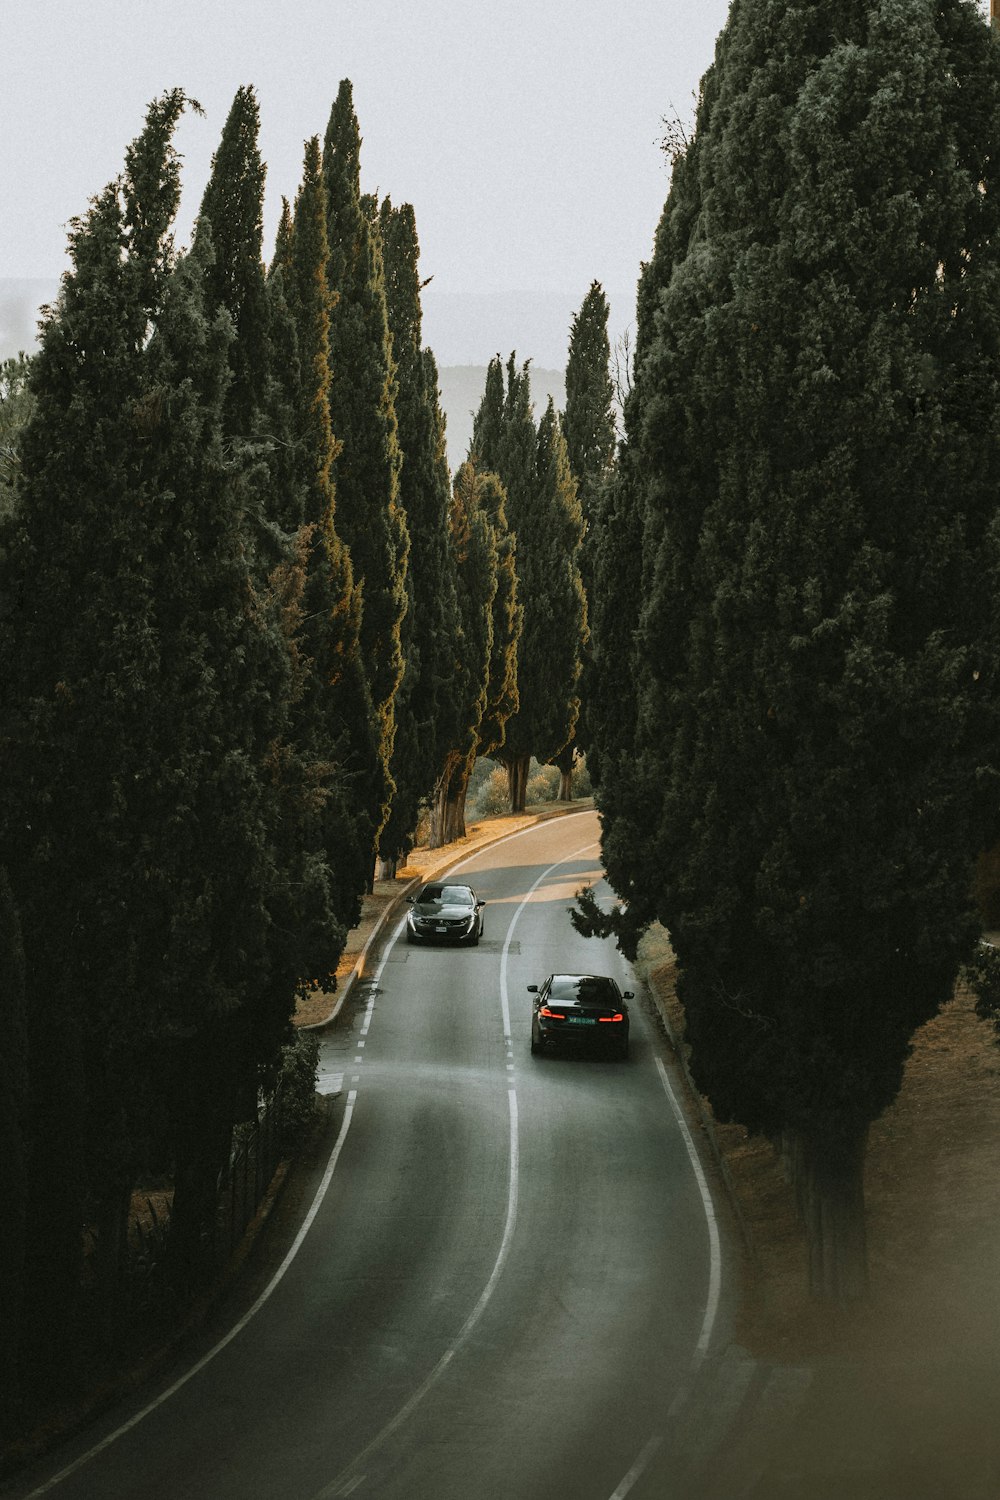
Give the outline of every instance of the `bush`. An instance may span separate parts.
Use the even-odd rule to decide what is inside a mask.
[[[572,771],[572,790],[574,798],[590,798],[593,794],[593,787],[585,756],[581,755],[577,760]]]
[[[501,814],[508,811],[510,806],[509,786],[507,774],[503,767],[494,765],[479,788],[474,799],[470,791],[469,804],[473,809],[472,817],[484,817]]]
[[[525,805],[553,801],[558,798],[560,783],[560,771],[553,765],[539,765],[538,761],[532,760],[526,787]]]
[[[297,1031],[290,1042],[283,1048],[277,1087],[280,1103],[279,1126],[283,1150],[292,1150],[298,1145],[315,1118],[317,1108],[316,1085],[320,1043],[313,1032]]]

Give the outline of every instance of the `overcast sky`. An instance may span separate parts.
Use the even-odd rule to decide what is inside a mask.
[[[583,294],[595,277],[608,287],[633,288],[666,194],[661,118],[674,109],[686,119],[729,8],[726,0],[288,0],[0,0],[0,277],[52,277],[65,268],[66,223],[117,173],[150,99],[176,85],[201,102],[207,117],[186,117],[177,138],[185,160],[185,196],[179,238],[185,243],[226,115],[239,84],[254,84],[262,112],[262,154],[268,165],[265,250],[269,256],[282,195],[295,196],[305,138],[323,133],[340,79],[351,78],[362,135],[362,186],[415,206],[424,270],[446,291],[536,290]]]

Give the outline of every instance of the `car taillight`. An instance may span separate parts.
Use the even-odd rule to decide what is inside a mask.
[[[617,1013],[612,1016],[601,1016],[596,1019],[601,1022],[621,1022],[625,1019],[622,1013]]]
[[[564,1014],[556,1012],[545,1006],[539,1008],[539,1015],[546,1018],[565,1019]]]

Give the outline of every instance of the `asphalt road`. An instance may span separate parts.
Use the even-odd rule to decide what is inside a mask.
[[[728,1325],[737,1287],[722,1208],[681,1113],[664,1043],[639,998],[632,1005],[632,1056],[626,1063],[587,1056],[530,1056],[528,986],[555,969],[608,971],[636,989],[615,949],[576,936],[566,912],[578,887],[600,879],[596,817],[583,813],[545,823],[472,856],[463,873],[487,901],[485,940],[475,949],[418,948],[387,940],[376,982],[360,990],[324,1038],[323,1076],[340,1082],[336,1141],[295,1240],[251,1306],[236,1309],[232,1328],[205,1333],[180,1366],[11,1487],[12,1497],[54,1495],[60,1500],[296,1500],[614,1500],[692,1496],[696,1466],[710,1457],[758,1373],[750,1362],[731,1357]]]

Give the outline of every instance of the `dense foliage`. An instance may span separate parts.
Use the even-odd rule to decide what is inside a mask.
[[[603,511],[608,482],[612,474],[616,444],[614,392],[610,371],[610,348],[608,334],[609,306],[601,284],[594,281],[571,325],[566,377],[566,405],[562,420],[570,469],[577,486],[584,529],[580,555],[581,577],[591,616],[599,602],[595,581],[595,552],[602,533]],[[584,648],[580,686],[581,709],[571,741],[553,758],[562,776],[560,796],[564,800],[571,798],[572,774],[577,754],[590,751],[591,738],[588,727],[588,707],[593,691],[594,662],[590,641]],[[591,771],[596,770],[596,757],[591,754]]]
[[[450,515],[451,546],[456,574],[458,615],[452,680],[458,711],[452,738],[441,742],[431,821],[431,847],[465,836],[465,805],[470,779],[477,757],[493,754],[504,741],[506,721],[516,706],[516,654],[522,616],[517,600],[514,539],[507,526],[505,494],[497,475],[491,472],[478,472],[474,460],[467,460],[456,473]]]
[[[178,89],[154,102],[121,172],[71,227],[70,266],[33,359],[5,362],[0,380],[0,1166],[4,1209],[0,1245],[0,1419],[15,1420],[17,1391],[53,1393],[74,1378],[78,1357],[122,1333],[123,1267],[132,1188],[153,1173],[173,1189],[166,1271],[177,1293],[200,1279],[236,1123],[256,1118],[261,1098],[291,1069],[305,1120],[315,1048],[289,1049],[290,1019],[301,990],[330,985],[349,927],[356,921],[389,805],[404,605],[409,598],[409,725],[416,750],[392,837],[401,851],[437,774],[440,748],[456,740],[455,643],[460,634],[443,429],[433,357],[422,347],[413,211],[374,208],[359,197],[357,128],[348,84],[342,85],[324,148],[310,140],[295,204],[285,205],[270,270],[264,270],[258,106],[252,89],[239,89],[214,158],[190,252],[179,253],[171,235],[181,187],[173,130],[188,101]],[[421,576],[406,593],[406,503],[418,521]],[[394,360],[382,260],[382,233],[391,244]],[[397,443],[397,396],[405,447]]]
[[[405,670],[395,702],[396,731],[390,770],[394,791],[391,813],[379,839],[379,852],[391,867],[411,849],[420,808],[433,794],[442,759],[459,734],[463,707],[458,670],[463,655],[449,517],[451,494],[435,362],[432,353],[423,347],[417,236],[414,211],[407,203],[396,209],[387,197],[380,206],[378,225],[383,246],[387,308],[396,376],[395,406],[401,463],[399,497],[410,539],[406,612],[400,633]]]
[[[402,676],[401,626],[405,611],[409,537],[399,492],[400,455],[395,407],[396,371],[389,326],[380,225],[377,214],[362,199],[360,187],[360,137],[350,80],[343,80],[331,111],[322,151],[328,248],[327,275],[329,289],[330,345],[328,398],[333,429],[340,445],[335,468],[339,531],[351,554],[355,578],[363,594],[359,649],[375,719],[377,760],[370,774],[356,784],[355,795],[363,802],[374,826],[373,847],[388,818],[393,790],[390,767],[395,735],[395,698]]]
[[[969,896],[974,856],[996,834],[1000,432],[1000,268],[997,247],[1000,81],[989,31],[969,5],[737,3],[704,83],[695,141],[679,159],[639,301],[639,338],[623,468],[613,499],[628,539],[643,537],[642,609],[634,636],[609,611],[597,619],[598,655],[630,675],[617,732],[606,700],[600,727],[605,859],[618,890],[628,897],[626,938],[658,916],[676,949],[696,1079],[721,1116],[782,1139],[797,1176],[811,1239],[813,1288],[836,1297],[856,1297],[865,1284],[861,1170],[867,1126],[896,1095],[911,1034],[945,999],[977,933]],[[619,589],[635,579],[635,563],[605,524],[598,576]]]
[[[474,425],[471,455],[478,468],[497,473],[506,494],[506,517],[515,537],[518,600],[523,613],[517,651],[517,706],[507,719],[503,743],[491,752],[509,771],[512,811],[523,811],[529,759],[551,760],[571,742],[579,710],[577,688],[587,630],[586,605],[579,564],[583,533],[583,518],[560,422],[551,400],[536,430],[531,404],[529,366],[518,367],[512,354],[505,374],[498,358],[491,362],[483,397]]]

